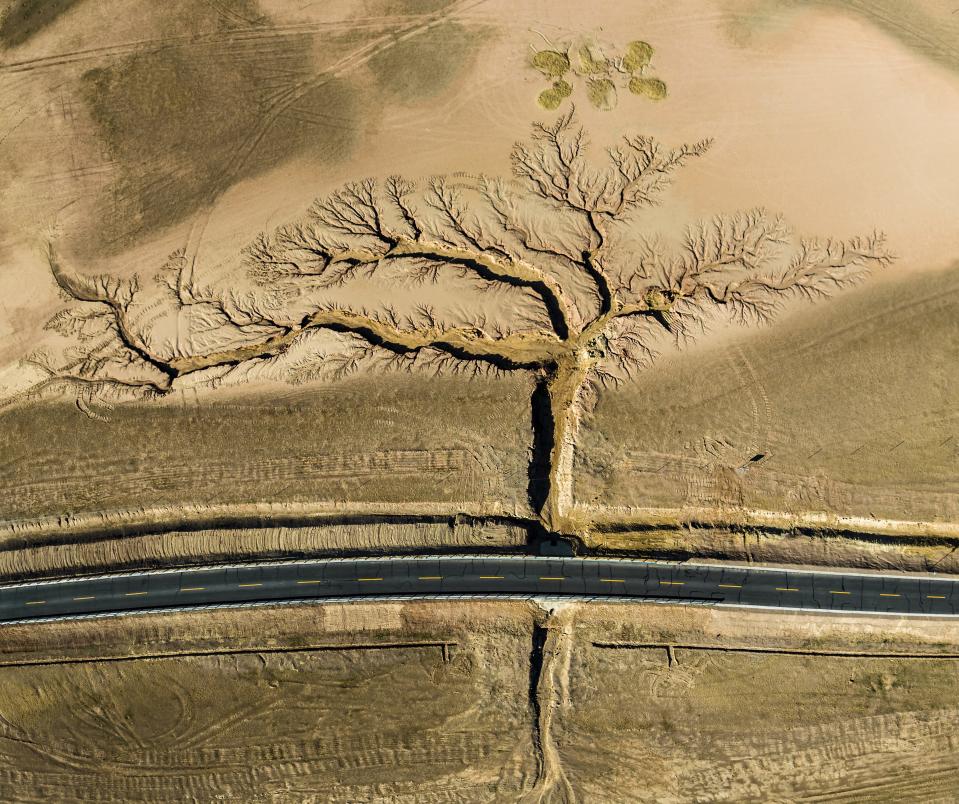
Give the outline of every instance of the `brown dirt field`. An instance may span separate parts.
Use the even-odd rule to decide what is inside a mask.
[[[579,801],[842,801],[951,800],[959,786],[959,767],[955,765],[956,658],[871,658],[825,655],[830,651],[908,652],[921,656],[947,650],[957,634],[952,624],[912,628],[909,624],[796,616],[780,613],[768,616],[725,611],[593,607],[564,614],[572,624],[574,639],[565,694],[557,698],[554,738],[568,783]],[[809,655],[776,654],[775,648],[810,651]],[[633,643],[650,647],[604,647],[597,643]]]
[[[173,250],[182,249],[214,278],[230,274],[240,243],[302,214],[315,197],[363,176],[508,173],[510,145],[544,114],[535,101],[542,79],[529,65],[530,46],[591,40],[613,51],[635,36],[655,44],[655,71],[670,87],[662,104],[625,96],[613,111],[594,110],[580,93],[573,99],[598,148],[638,126],[668,143],[716,137],[713,151],[684,174],[662,207],[644,211],[637,231],[673,240],[692,219],[759,205],[782,212],[800,233],[844,234],[883,228],[899,260],[887,275],[814,309],[794,310],[770,332],[714,330],[695,350],[671,356],[601,400],[578,445],[576,497],[583,518],[634,517],[631,509],[702,508],[751,524],[750,511],[897,519],[904,533],[959,521],[954,461],[956,232],[950,203],[959,174],[948,154],[959,128],[959,79],[955,54],[959,22],[947,0],[796,3],[792,0],[655,1],[590,9],[567,0],[549,5],[505,0],[299,4],[284,0],[154,3],[17,1],[0,22],[4,85],[0,93],[0,175],[5,213],[0,233],[0,402],[33,380],[15,361],[53,339],[42,325],[56,305],[54,284],[38,244],[52,236],[85,272],[152,278]],[[313,386],[305,398],[261,386],[262,401],[187,387],[183,405],[119,406],[104,423],[76,419],[54,404],[0,413],[0,484],[6,492],[0,522],[46,526],[59,517],[136,518],[161,509],[269,503],[412,507],[433,513],[527,513],[525,460],[530,446],[527,380],[405,382],[391,375]],[[351,298],[409,302],[429,295],[414,286],[359,284]],[[430,291],[448,306],[487,311],[456,282]],[[513,300],[490,319],[502,325],[523,305]],[[151,322],[155,306],[144,303],[136,321]]]
[[[3,629],[4,649],[0,666],[0,790],[6,800],[110,801],[231,800],[258,801],[714,801],[825,800],[845,801],[948,800],[959,790],[955,737],[959,627],[953,621],[776,614],[654,605],[560,605],[549,614],[527,603],[433,602],[301,606],[143,616]],[[530,664],[536,631],[545,635],[541,666]]]
[[[569,96],[598,153],[623,133],[647,134],[669,145],[716,138],[660,205],[638,213],[617,259],[631,267],[642,240],[660,233],[673,251],[689,223],[763,205],[800,234],[845,237],[882,230],[897,260],[885,271],[813,308],[789,302],[773,329],[717,327],[595,400],[571,382],[561,430],[557,520],[596,549],[959,573],[959,374],[959,230],[955,220],[959,130],[959,19],[954,0],[664,0],[592,4],[563,0],[8,0],[0,12],[0,579],[266,556],[519,546],[525,537],[508,519],[530,516],[529,467],[544,444],[530,408],[531,370],[488,379],[361,372],[344,381],[317,373],[295,389],[270,361],[313,318],[295,304],[356,306],[379,338],[387,308],[425,343],[448,327],[458,344],[510,340],[525,355],[543,338],[514,338],[544,315],[529,279],[496,294],[467,272],[432,283],[388,271],[314,297],[240,276],[240,249],[258,234],[301,219],[315,199],[365,177],[446,175],[476,190],[478,175],[509,176],[511,146],[545,115],[530,51],[545,46],[589,54],[649,40],[666,94],[659,102],[577,75]],[[480,802],[951,801],[959,800],[959,626],[958,621],[754,612],[660,605],[425,601],[225,609],[0,627],[0,801]],[[82,398],[16,404],[50,364],[19,362],[39,349],[57,350],[81,387],[119,364],[119,389],[148,388],[134,366],[167,369],[164,401],[87,405]],[[604,302],[601,282],[588,283],[607,238],[589,214],[586,246],[558,256],[576,321]],[[50,243],[81,276],[107,275],[105,298],[84,298],[53,278]],[[529,226],[562,250],[579,238],[531,207]],[[57,288],[99,312],[44,326],[59,305]],[[670,330],[674,305],[658,290],[636,303]],[[604,331],[576,353],[587,363],[616,352]],[[342,244],[325,243],[341,265],[382,263]],[[733,300],[741,276],[715,280],[704,296]],[[273,290],[285,323],[255,318]],[[157,274],[169,263],[190,267],[170,284]],[[223,379],[248,358],[264,371]],[[340,309],[327,323],[340,336],[351,322]],[[116,333],[127,346],[98,361]],[[764,285],[788,292],[787,274]]]
[[[577,500],[601,517],[605,508],[685,508],[720,513],[733,520],[754,509],[799,516],[809,513],[895,519],[946,525],[959,519],[959,487],[955,470],[958,431],[954,413],[959,401],[959,382],[954,371],[959,317],[959,270],[954,269],[909,281],[895,281],[854,292],[826,306],[803,312],[769,330],[673,355],[638,380],[635,387],[604,394],[580,441],[576,482]]]
[[[856,567],[878,570],[959,573],[959,558],[955,541],[951,539],[917,538],[879,538],[866,534],[805,531],[801,532],[687,525],[683,527],[654,527],[592,534],[587,540],[589,547],[603,551],[625,551],[635,555],[651,557],[659,556],[815,566]]]
[[[718,801],[823,800],[856,802],[905,800],[948,801],[959,787],[953,733],[959,712],[940,695],[955,696],[956,660],[801,657],[675,649],[671,667],[663,648],[616,651],[599,648],[585,651],[571,678],[571,698],[577,702],[568,719],[569,731],[558,738],[572,786],[582,791],[582,800],[653,801]]]
[[[497,604],[474,611],[437,606],[426,613],[413,606],[363,604],[145,618],[40,629],[7,634],[4,662],[48,657],[51,643],[69,641],[75,663],[13,666],[1,668],[0,796],[9,801],[167,801],[171,800],[316,801],[398,801],[507,800],[516,796],[531,769],[530,730],[524,723],[528,704],[528,608]],[[142,655],[145,648],[154,658],[125,660],[118,657]]]
[[[47,515],[103,515],[172,506],[177,508],[264,503],[353,503],[436,504],[439,513],[480,508],[513,512],[525,510],[529,435],[529,386],[524,378],[481,381],[418,378],[415,382],[395,377],[363,377],[309,392],[268,397],[240,395],[227,399],[117,407],[108,422],[89,421],[70,404],[49,404],[0,412],[0,451],[5,456],[0,481],[7,493],[0,509],[0,522],[9,525]]]

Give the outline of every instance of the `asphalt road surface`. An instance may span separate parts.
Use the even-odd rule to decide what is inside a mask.
[[[917,615],[954,615],[959,613],[959,580],[860,573],[816,572],[617,559],[530,557],[450,556],[361,559],[309,560],[130,573],[0,586],[0,622],[153,609],[351,597],[462,595],[522,595],[643,599],[842,612],[870,612]]]

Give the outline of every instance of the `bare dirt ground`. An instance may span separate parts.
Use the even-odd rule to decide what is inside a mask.
[[[690,610],[679,614],[663,608],[625,613],[593,607],[574,618],[575,645],[570,665],[566,697],[554,721],[557,747],[570,785],[581,800],[648,801],[841,801],[950,800],[959,784],[951,734],[957,713],[953,704],[956,658],[934,658],[954,650],[954,628],[941,622],[917,627],[859,619],[774,616]]]
[[[954,538],[885,537],[853,532],[837,532],[829,529],[806,528],[799,530],[688,523],[680,526],[667,525],[599,531],[592,533],[587,542],[590,547],[604,551],[626,551],[637,556],[772,563],[813,566],[856,567],[879,570],[959,573],[959,558]]]
[[[89,530],[71,533],[58,529],[51,540],[48,526],[35,533],[16,532],[0,554],[0,577],[11,580],[69,575],[110,570],[129,570],[166,566],[205,565],[221,561],[359,554],[363,555],[417,553],[496,551],[526,549],[530,538],[526,530],[510,522],[418,512],[405,517],[385,516],[376,511],[352,516],[313,510],[307,517],[302,507],[256,507],[252,513],[265,521],[288,518],[294,520],[311,519],[319,524],[300,526],[171,529],[156,533],[159,511],[145,512],[144,532],[132,533],[128,517],[115,524],[103,519],[88,521]],[[200,518],[211,516],[210,508],[198,508],[194,513]],[[182,508],[169,512],[182,522]],[[230,508],[229,517],[235,517],[236,509]]]
[[[4,661],[18,663],[4,667],[0,779],[4,800],[117,801],[217,800],[272,801],[442,801],[513,800],[535,770],[528,719],[529,610],[522,606],[493,604],[473,610],[463,606],[345,605],[139,618],[6,632]],[[70,663],[58,664],[55,655],[70,656]]]
[[[530,521],[599,549],[957,572],[959,543],[956,187],[959,183],[959,19],[952,0],[662,0],[594,5],[565,0],[8,0],[0,3],[0,579],[274,555],[520,546]],[[206,611],[3,628],[0,634],[0,799],[14,801],[840,801],[955,800],[959,633],[952,622],[748,613],[673,606],[431,602]]]
[[[298,219],[314,199],[352,180],[401,172],[415,180],[441,172],[460,181],[509,174],[509,148],[548,112],[535,102],[544,82],[529,54],[548,45],[573,55],[570,99],[597,150],[638,126],[668,144],[714,138],[709,154],[690,163],[661,205],[642,209],[636,232],[675,245],[691,221],[759,205],[783,214],[797,232],[838,236],[881,228],[896,259],[891,268],[816,308],[791,305],[773,329],[732,330],[718,323],[693,347],[665,351],[659,362],[588,400],[571,395],[554,463],[559,508],[553,523],[605,547],[623,546],[590,523],[716,521],[725,524],[953,537],[957,516],[953,297],[958,239],[949,204],[959,169],[947,155],[959,129],[959,83],[954,56],[959,20],[945,2],[786,2],[646,3],[641,9],[609,6],[588,15],[575,3],[428,2],[297,5],[283,0],[124,6],[104,2],[8,3],[0,27],[3,114],[0,135],[4,213],[0,236],[0,396],[8,402],[43,377],[18,359],[61,343],[43,324],[59,305],[44,245],[52,241],[78,273],[150,284],[172,257],[231,294],[233,310],[250,288],[235,278],[238,253],[257,234]],[[79,402],[100,421],[45,403],[0,412],[2,521],[13,529],[55,522],[44,517],[133,517],[174,507],[312,503],[475,514],[531,514],[530,464],[541,447],[531,429],[530,377],[411,379],[364,369],[346,382],[325,375],[292,393],[276,376],[187,385],[168,399],[102,409]],[[449,275],[434,285],[361,277],[348,288],[332,289],[328,304],[436,308],[449,321],[475,318],[510,335],[530,309],[530,295],[490,296]],[[637,40],[652,43],[650,72],[669,89],[658,102],[621,88],[613,109],[593,107],[588,69]],[[187,316],[166,311],[162,283],[129,314],[147,351],[221,343]],[[582,282],[569,296],[585,310]]]
[[[953,737],[959,636],[952,622],[748,613],[653,605],[562,605],[549,613],[528,603],[435,603],[330,605],[193,613],[5,628],[0,674],[0,787],[6,800],[123,801],[214,800],[218,797],[254,801],[722,801],[823,800],[838,801],[949,800],[959,788]]]
[[[638,380],[636,388],[605,395],[581,440],[576,488],[579,502],[601,517],[605,509],[630,506],[703,513],[721,512],[731,521],[765,525],[759,511],[781,512],[781,521],[767,524],[815,526],[842,517],[911,522],[899,530],[930,534],[950,535],[957,515],[955,412],[959,391],[954,375],[957,312],[956,271],[928,274],[908,285],[892,283],[854,292],[827,308],[809,311],[772,330],[698,352],[675,355]],[[876,520],[863,529],[883,533],[882,524]],[[823,515],[819,522],[807,517],[813,511]],[[892,523],[884,531],[895,535]]]
[[[10,493],[1,518],[8,523],[61,514],[106,514],[147,508],[334,501],[357,510],[365,503],[393,503],[398,511],[405,505],[436,504],[441,513],[474,510],[520,512],[526,510],[527,457],[529,434],[528,387],[524,380],[487,383],[442,378],[415,382],[364,377],[307,393],[281,388],[269,397],[249,394],[118,407],[105,422],[78,417],[75,406],[53,402],[0,412],[0,448],[6,457],[0,481]]]

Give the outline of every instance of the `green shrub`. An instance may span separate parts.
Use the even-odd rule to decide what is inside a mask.
[[[583,45],[578,52],[580,64],[580,73],[587,75],[596,75],[609,73],[609,62],[604,58],[596,59],[588,45]]]
[[[596,108],[604,110],[609,110],[615,107],[617,98],[615,85],[609,78],[601,78],[599,79],[590,79],[587,83],[587,95],[590,101]]]
[[[547,110],[551,111],[557,109],[564,99],[564,96],[559,93],[556,89],[551,88],[541,92],[538,97],[538,102],[540,106]]]
[[[659,79],[653,78],[649,78],[634,76],[630,81],[628,85],[629,90],[634,94],[643,95],[653,100],[661,100],[667,96],[667,88],[665,83]]]
[[[532,62],[533,66],[545,75],[552,78],[557,78],[561,76],[570,69],[570,62],[568,56],[564,53],[551,50],[543,50],[537,52],[533,55]]]
[[[631,73],[635,72],[649,64],[654,51],[651,45],[642,41],[633,41],[628,44],[626,50],[626,54],[623,60],[623,67]]]

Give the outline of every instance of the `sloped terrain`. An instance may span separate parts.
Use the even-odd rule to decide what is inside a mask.
[[[581,439],[576,488],[578,501],[602,516],[604,509],[655,508],[723,511],[748,523],[750,511],[774,511],[788,515],[818,514],[932,523],[954,523],[959,517],[959,484],[955,470],[959,438],[959,381],[954,370],[959,353],[959,269],[895,280],[850,293],[825,307],[807,310],[774,328],[745,336],[734,331],[715,346],[673,355],[637,380],[636,387],[605,393]]]
[[[188,404],[152,404],[117,407],[107,421],[90,421],[69,404],[46,404],[0,413],[0,451],[5,455],[0,480],[9,495],[1,511],[6,523],[49,515],[121,512],[170,506],[183,508],[248,503],[385,503],[397,507],[435,503],[441,513],[497,506],[509,511],[525,507],[529,434],[529,389],[525,381],[406,380],[392,376],[359,378],[297,395],[245,396]]]

